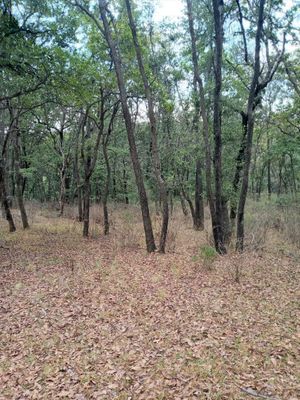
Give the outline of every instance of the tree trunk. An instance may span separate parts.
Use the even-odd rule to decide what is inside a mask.
[[[154,171],[160,196],[162,203],[162,224],[160,237],[159,250],[161,253],[165,253],[165,248],[168,229],[169,214],[168,197],[168,193],[166,184],[162,176],[157,138],[157,126],[155,114],[153,97],[145,69],[140,46],[138,39],[136,28],[131,9],[130,0],[125,0],[129,22],[133,39],[139,70],[143,83],[148,106],[148,115],[151,133],[152,153]]]
[[[108,235],[109,233],[109,217],[107,203],[109,193],[110,177],[110,166],[109,159],[107,151],[107,143],[103,145],[103,151],[106,168],[106,178],[103,196],[102,202],[103,200],[103,206],[104,226],[104,235]]]
[[[125,162],[123,159],[123,179],[124,195],[124,200],[126,205],[130,204],[129,203],[128,191],[127,176],[125,164]]]
[[[78,217],[78,222],[82,222],[83,218],[82,199],[82,189],[80,175],[79,162],[79,158],[78,154],[79,150],[79,138],[81,131],[83,128],[83,118],[80,118],[75,145],[74,162],[74,171],[76,186],[77,197]]]
[[[86,178],[84,182],[83,189],[83,237],[88,237],[89,233],[89,224],[90,204],[90,179]]]
[[[198,231],[203,230],[204,228],[204,206],[203,197],[202,176],[202,172],[201,163],[200,159],[197,159],[196,164],[196,168],[195,189],[195,206],[194,225],[194,229]]]
[[[290,152],[289,155],[290,159],[291,173],[292,186],[295,196],[296,200],[297,198],[297,184],[295,172],[294,163],[294,159],[292,154]]]
[[[5,169],[3,157],[0,161],[0,196],[1,202],[4,212],[5,217],[8,222],[9,226],[9,231],[12,232],[16,231],[16,229],[13,218],[10,208],[7,195],[5,183]]]
[[[260,0],[259,7],[259,12],[255,42],[255,52],[254,71],[249,94],[247,108],[248,123],[247,128],[244,171],[239,201],[237,219],[237,236],[236,249],[239,251],[243,251],[244,243],[244,212],[248,188],[249,174],[251,162],[252,144],[254,125],[254,110],[257,93],[259,78],[261,72],[260,67],[260,56],[261,40],[263,31],[264,9],[265,0]]]
[[[18,126],[15,126],[15,138],[14,142],[15,160],[16,183],[16,191],[17,199],[22,221],[23,229],[28,229],[29,225],[26,211],[22,192],[23,182],[23,178],[20,169],[20,144],[19,140],[20,140]]]
[[[271,166],[270,151],[270,139],[268,136],[267,143],[267,150],[268,154],[267,167],[267,178],[268,196],[269,201],[271,198],[272,189],[271,176]]]
[[[180,196],[180,200],[183,213],[185,217],[188,216],[188,211],[186,205],[184,196],[182,194],[178,195]]]
[[[238,154],[236,160],[236,164],[234,178],[232,184],[232,193],[230,205],[230,217],[232,229],[234,227],[236,219],[238,199],[238,192],[241,174],[243,168],[245,157],[246,138],[247,134],[248,116],[243,112],[241,113],[242,119],[243,135]]]
[[[230,242],[232,234],[232,228],[229,217],[228,206],[228,202],[223,196],[222,203],[222,224],[223,222],[222,229],[223,234],[224,239],[223,239],[225,244],[228,245]]]
[[[213,117],[213,125],[215,146],[214,153],[215,186],[215,205],[216,221],[215,232],[216,250],[221,254],[226,253],[226,248],[224,244],[224,235],[222,230],[223,226],[222,185],[222,127],[221,122],[222,118],[221,101],[222,79],[222,64],[223,42],[223,0],[213,0],[213,9],[215,33],[215,54],[214,61],[215,83],[214,94]]]
[[[203,82],[200,75],[196,42],[196,37],[194,27],[194,23],[192,9],[192,4],[191,0],[186,0],[187,2],[188,19],[189,23],[189,28],[191,39],[192,51],[192,55],[194,78],[198,85],[200,104],[200,110],[203,122],[203,134],[205,146],[205,160],[206,182],[206,187],[207,195],[210,211],[212,222],[212,227],[215,245],[217,250],[218,244],[218,240],[215,208],[214,199],[212,188],[211,167],[211,153],[209,137],[209,129],[206,105],[205,99]]]
[[[147,251],[152,252],[156,249],[154,238],[147,197],[141,168],[135,141],[134,132],[134,128],[131,117],[127,101],[127,94],[123,74],[121,60],[118,47],[115,41],[113,40],[106,14],[106,9],[107,5],[105,0],[99,0],[100,13],[103,21],[105,38],[111,51],[111,55],[114,65],[120,93],[121,104],[126,127],[127,135],[132,163],[138,190],[144,228]]]
[[[108,235],[109,233],[109,228],[110,226],[109,221],[109,217],[107,203],[108,200],[110,183],[111,171],[107,147],[109,142],[110,137],[113,127],[113,122],[118,110],[118,104],[115,104],[113,112],[111,116],[107,132],[105,138],[103,135],[103,153],[105,162],[106,170],[106,178],[104,191],[102,200],[103,202],[104,229],[104,235]]]
[[[60,192],[59,203],[60,207],[59,216],[62,217],[64,212],[65,201],[66,195],[66,168],[64,160],[60,171]]]

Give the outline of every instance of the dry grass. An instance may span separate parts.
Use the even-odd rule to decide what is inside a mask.
[[[68,218],[58,218],[55,209],[39,208],[33,205],[31,219],[34,224],[30,230],[7,234],[4,223],[0,222],[1,317],[0,399],[104,399],[171,399],[219,399],[238,400],[249,398],[249,393],[285,400],[295,400],[300,397],[297,373],[299,365],[299,334],[297,330],[299,307],[299,266],[294,258],[286,257],[278,249],[279,243],[284,244],[283,231],[269,224],[262,252],[247,251],[244,255],[231,254],[214,258],[208,269],[206,263],[209,232],[193,232],[190,220],[183,217],[181,212],[176,210],[171,218],[169,252],[165,255],[145,253],[139,211],[136,207],[111,206],[111,235],[105,238],[102,233],[101,210],[97,205],[92,208],[92,238],[86,239],[81,238],[81,227],[72,208],[66,210]],[[156,219],[153,227],[158,235],[160,221]],[[293,244],[288,242],[284,245],[291,251]],[[271,243],[276,243],[277,248],[272,250]]]

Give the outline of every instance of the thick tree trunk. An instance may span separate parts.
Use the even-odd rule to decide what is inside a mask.
[[[16,229],[13,218],[10,208],[6,190],[5,181],[5,165],[2,157],[0,161],[0,198],[1,202],[4,212],[5,217],[8,222],[9,226],[9,231],[12,232],[16,231]]]
[[[154,108],[154,103],[152,94],[147,75],[145,69],[140,46],[138,39],[136,28],[131,9],[130,0],[125,0],[129,22],[132,34],[138,64],[143,83],[148,106],[148,115],[151,134],[152,152],[153,166],[161,201],[162,201],[162,224],[160,237],[159,250],[161,253],[165,253],[165,248],[168,229],[169,214],[168,197],[168,193],[166,184],[162,176],[157,138],[157,126]]]
[[[139,195],[139,197],[143,221],[147,251],[152,252],[156,249],[154,238],[147,197],[141,168],[135,141],[134,132],[134,128],[131,117],[127,101],[127,96],[119,51],[115,42],[112,37],[112,36],[106,14],[106,9],[107,5],[105,0],[99,0],[99,4],[100,12],[104,27],[104,31],[105,37],[110,49],[113,63],[114,63],[115,71],[118,83],[123,114],[125,122],[131,158],[134,172]]]

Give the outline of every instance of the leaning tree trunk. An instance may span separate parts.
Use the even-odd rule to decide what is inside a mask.
[[[114,64],[120,95],[121,104],[126,127],[128,141],[132,163],[138,190],[141,209],[147,249],[148,252],[152,252],[156,249],[153,232],[148,203],[148,200],[144,184],[143,176],[136,146],[134,134],[134,128],[131,117],[127,101],[127,93],[124,80],[121,60],[118,47],[114,40],[113,40],[106,14],[106,9],[107,5],[105,0],[99,0],[100,12],[104,27],[105,38],[110,49],[112,60]]]
[[[179,196],[180,196],[180,200],[182,211],[185,217],[188,216],[188,211],[185,201],[186,201],[182,193],[180,193]]]
[[[15,161],[16,183],[16,192],[17,200],[21,216],[22,224],[24,229],[28,229],[29,227],[28,219],[24,203],[22,188],[23,186],[23,179],[20,168],[20,141],[19,143],[20,138],[19,137],[20,133],[17,126],[15,128],[15,139],[14,143]]]
[[[150,125],[152,149],[152,154],[154,170],[160,197],[162,204],[162,224],[160,237],[159,250],[161,253],[165,253],[165,248],[168,229],[169,216],[168,195],[167,186],[162,176],[157,139],[157,126],[155,114],[153,97],[145,69],[135,23],[132,14],[130,0],[125,0],[129,22],[134,44],[137,59],[140,73],[143,83],[148,105],[148,116]]]

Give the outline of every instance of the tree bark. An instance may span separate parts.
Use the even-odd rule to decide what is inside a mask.
[[[6,187],[5,170],[5,162],[7,150],[7,147],[10,139],[11,131],[11,125],[6,135],[4,135],[4,128],[3,131],[3,137],[2,150],[0,156],[0,199],[2,208],[4,212],[4,215],[8,223],[9,227],[9,232],[13,232],[17,230],[16,229],[13,218],[10,208]]]
[[[60,192],[59,203],[60,207],[59,216],[62,217],[64,213],[64,209],[66,196],[66,168],[64,156],[63,154],[63,158],[62,165],[60,171]]]
[[[205,146],[205,160],[206,182],[206,187],[207,195],[210,211],[212,222],[212,227],[215,245],[216,249],[218,248],[218,238],[217,229],[216,216],[213,192],[212,188],[211,167],[211,153],[209,137],[209,128],[206,105],[205,99],[203,82],[200,75],[198,60],[198,56],[196,42],[196,37],[194,27],[194,22],[192,8],[192,4],[191,0],[186,0],[187,4],[187,10],[192,49],[192,55],[193,67],[194,79],[197,83],[198,87],[200,103],[200,110],[202,118],[203,124],[203,134]]]
[[[15,125],[14,133],[15,137],[14,143],[15,161],[16,184],[16,191],[17,199],[22,221],[23,229],[27,229],[29,228],[29,224],[27,215],[24,203],[22,188],[23,186],[23,179],[20,168],[20,133],[19,129],[17,125]]]
[[[83,237],[88,237],[89,233],[89,225],[90,205],[90,178],[88,175],[85,179],[83,186]]]
[[[271,198],[272,190],[271,173],[271,167],[270,150],[270,139],[268,136],[267,141],[267,151],[268,155],[267,164],[267,178],[268,196],[269,201]]]
[[[151,134],[152,152],[153,166],[162,205],[162,223],[159,247],[159,252],[164,253],[166,243],[168,228],[169,215],[168,196],[167,186],[162,176],[157,138],[157,126],[155,114],[153,97],[145,69],[135,23],[132,14],[130,0],[125,0],[129,22],[134,44],[140,74],[142,78],[143,84],[148,106],[148,115]]]
[[[144,184],[144,181],[139,159],[134,134],[134,128],[131,117],[127,101],[127,93],[124,80],[120,54],[116,42],[113,40],[109,24],[107,19],[106,4],[106,0],[99,0],[99,4],[100,12],[103,23],[104,29],[103,33],[110,49],[112,60],[114,64],[120,95],[121,104],[126,127],[127,135],[132,163],[138,190],[144,228],[147,251],[152,253],[156,249],[153,232],[149,209],[147,196]]]
[[[74,161],[74,172],[76,184],[77,197],[78,217],[78,221],[81,222],[83,221],[83,217],[82,198],[82,189],[80,176],[79,157],[79,142],[80,134],[84,128],[85,118],[87,118],[83,115],[81,115],[79,120],[79,124],[77,132],[76,140],[75,144]]]
[[[4,165],[5,165],[3,160],[4,159],[0,160],[0,196],[1,202],[4,212],[5,217],[8,222],[9,226],[9,232],[13,232],[17,230],[16,229],[13,218],[10,208],[7,196],[6,188],[5,183],[5,169]]]
[[[110,226],[109,221],[109,216],[107,204],[109,193],[111,171],[108,153],[108,145],[111,133],[112,133],[113,126],[113,122],[118,110],[118,104],[116,104],[112,113],[107,132],[105,136],[103,136],[103,143],[102,141],[104,160],[105,160],[106,172],[106,178],[103,196],[102,200],[103,204],[104,229],[104,235],[108,235]]]
[[[182,211],[185,217],[188,216],[188,209],[187,209],[184,196],[180,193],[180,200]]]
[[[194,228],[196,231],[200,231],[204,229],[204,208],[203,195],[202,174],[202,170],[201,163],[200,159],[197,159],[196,162],[195,188],[195,207],[194,224]]]
[[[245,153],[244,171],[238,207],[237,220],[237,236],[236,247],[237,251],[243,251],[244,245],[244,213],[248,187],[249,175],[251,160],[252,144],[254,125],[254,111],[260,73],[261,73],[260,66],[260,52],[262,35],[263,31],[264,11],[265,0],[260,0],[259,5],[259,11],[255,41],[255,52],[254,71],[249,94],[247,108],[247,116],[248,120]]]
[[[232,184],[232,193],[230,205],[230,217],[232,229],[234,227],[236,219],[238,199],[238,191],[240,182],[241,174],[243,168],[245,157],[246,138],[247,134],[248,117],[243,111],[241,114],[242,118],[242,122],[243,134],[242,139],[239,150],[236,160],[236,164],[234,178]]]
[[[221,254],[226,253],[226,248],[224,243],[223,222],[223,208],[222,203],[223,199],[222,190],[222,127],[221,123],[222,119],[221,98],[222,82],[222,64],[223,42],[223,0],[213,0],[213,9],[215,33],[215,54],[214,61],[215,83],[214,93],[213,116],[213,124],[215,148],[214,149],[214,160],[215,182],[215,193],[216,229],[216,250]]]

